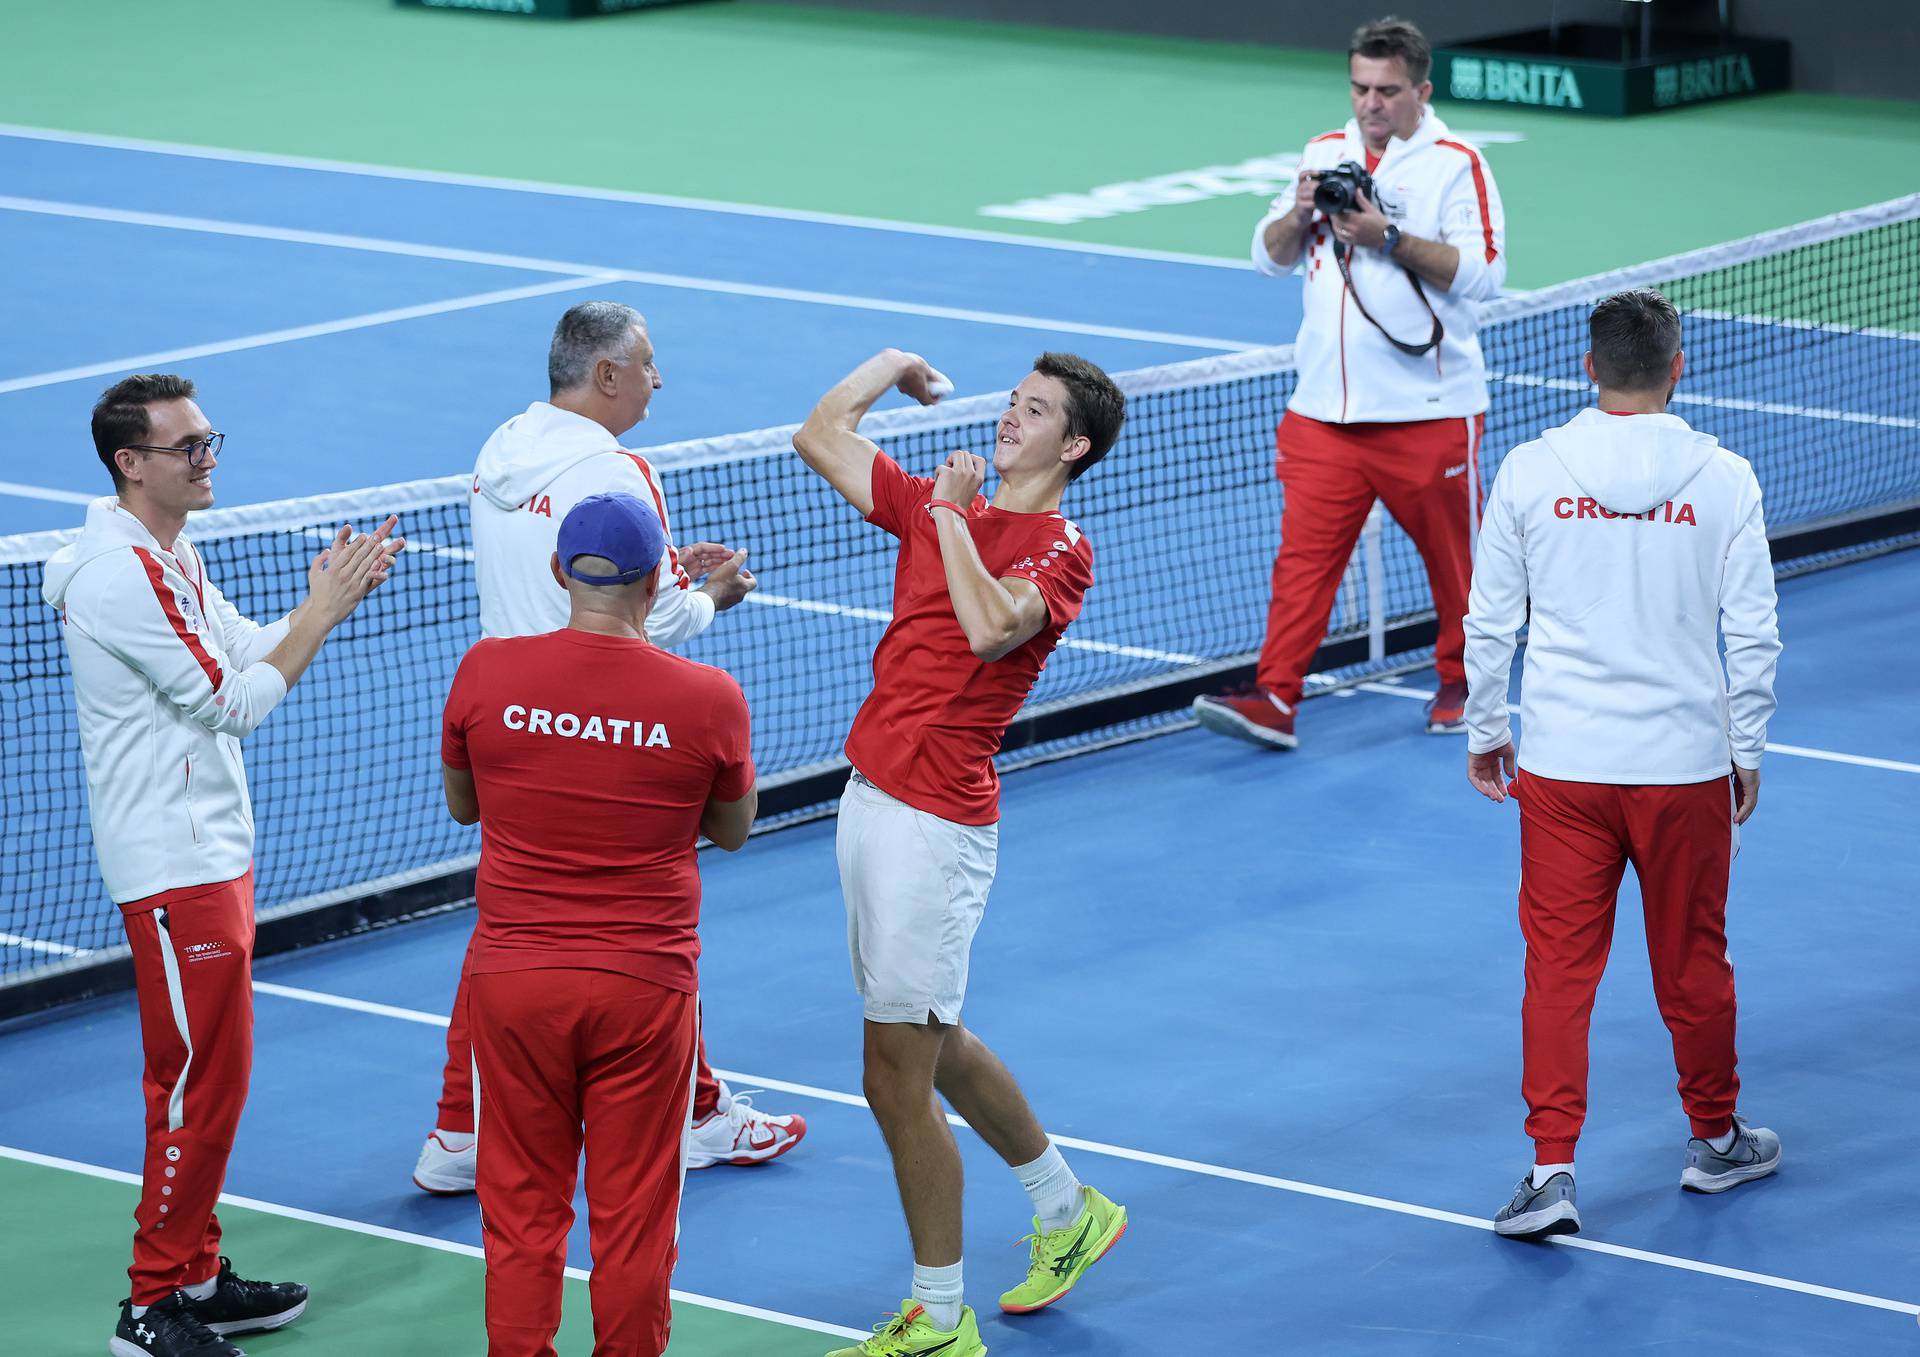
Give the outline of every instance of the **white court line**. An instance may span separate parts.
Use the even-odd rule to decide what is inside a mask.
[[[605,274],[566,278],[509,289],[486,292],[214,342],[4,380],[0,380],[0,394],[46,386],[125,371],[161,369],[185,360],[256,349],[268,346],[583,289],[617,280]],[[83,502],[92,497],[73,496]]]
[[[1225,339],[867,297],[470,250],[369,237],[264,226],[0,195],[0,210],[209,234],[577,276],[593,275],[605,280],[684,290],[991,325],[1045,332],[1077,334],[1223,352],[1239,352],[1263,347],[1251,341]]]
[[[1067,1136],[1052,1135],[1055,1144],[1088,1153],[1484,1231],[1492,1230],[1491,1220],[1375,1196]],[[1575,1236],[1549,1236],[1554,1245],[1869,1307],[1920,1316],[1920,1305]],[[442,1028],[450,1021],[439,1015],[285,986],[254,982],[257,992]],[[867,1108],[866,1099],[854,1094],[737,1071],[715,1069],[715,1074],[738,1087],[758,1087],[852,1107]],[[967,1124],[951,1112],[946,1118],[955,1127]]]
[[[485,1253],[481,1247],[222,1192],[218,1203],[282,1218],[481,1260]],[[677,1302],[837,1336],[867,1337],[871,1330],[857,1330],[803,1317],[674,1289],[669,1294]],[[139,1187],[141,1175],[1,1145],[0,1158]],[[566,1277],[587,1281],[589,1270],[570,1266],[565,1269]]]
[[[61,943],[41,940],[5,932],[0,932],[0,946],[7,946],[57,956],[82,956],[90,954],[90,949],[80,948]]]
[[[1677,391],[1670,398],[1670,403],[1830,421],[1857,423],[1907,430],[1920,429],[1920,419],[1863,412],[1716,396],[1692,391]],[[1489,377],[1493,380],[1515,385],[1585,393],[1593,391],[1592,383],[1525,373],[1489,372]]]
[[[357,162],[235,150],[169,142],[0,124],[0,136],[196,159],[560,197],[624,203],[855,228],[899,234],[965,240],[1027,248],[1239,270],[1249,269],[1246,259],[1064,240],[974,228],[956,228],[853,215],[783,208],[729,201],[567,185],[520,179],[412,169]]]
[[[1920,764],[1769,742],[1765,746],[1766,752],[1849,765],[1920,774]],[[1423,701],[1432,700],[1434,692],[1395,685],[1369,682],[1353,685],[1356,690]]]
[[[883,624],[892,622],[892,614],[887,611],[755,591],[745,596],[747,602],[830,616],[840,616]],[[1174,665],[1190,665],[1204,663],[1203,657],[1155,649],[1068,636],[1060,639],[1059,648],[1130,657]]]
[[[61,490],[4,481],[0,481],[0,495],[50,501],[62,503],[89,504],[97,495]]]

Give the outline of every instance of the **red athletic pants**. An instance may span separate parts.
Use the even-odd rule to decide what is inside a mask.
[[[471,958],[471,942],[456,994],[447,1036],[447,1058],[443,1073],[443,1089],[436,1116],[435,1127],[449,1131],[469,1133],[473,1131],[472,1049],[467,1012]],[[692,1105],[692,1119],[697,1122],[711,1115],[718,1107],[719,1083],[708,1063],[703,1034],[697,1049],[696,1084]]]
[[[659,1357],[669,1343],[669,1286],[677,1251],[683,1132],[687,1121],[697,1029],[697,997],[611,971],[555,968],[473,975],[469,1013],[482,1093],[478,1129],[478,1180],[487,1273],[486,1312],[490,1357],[554,1357],[579,1156],[585,1147],[596,1357]]]
[[[1737,1096],[1734,977],[1727,955],[1725,920],[1732,844],[1732,792],[1728,778],[1690,785],[1609,785],[1550,780],[1522,771],[1518,779],[1522,861],[1519,913],[1526,946],[1523,1012],[1523,1093],[1529,1109],[1524,1129],[1536,1143],[1536,1163],[1571,1162],[1586,1113],[1589,1024],[1596,991],[1610,951],[1618,886],[1629,861],[1640,883],[1654,992],[1672,1041],[1680,1097],[1695,1136],[1722,1136],[1730,1127]]]
[[[1485,416],[1396,423],[1328,424],[1288,411],[1277,429],[1277,473],[1285,489],[1280,544],[1273,569],[1267,631],[1257,670],[1258,685],[1290,704],[1297,703],[1307,667],[1326,636],[1332,607],[1354,547],[1377,498],[1421,551],[1439,623],[1435,665],[1441,682],[1463,682],[1463,623],[1468,601],[1473,533],[1478,511],[1478,454]]]
[[[130,1274],[134,1304],[151,1305],[177,1288],[209,1280],[219,1272],[221,1230],[214,1212],[249,1085],[252,1050],[251,956],[254,939],[252,870],[231,882],[168,891],[122,907],[134,967],[145,1062],[142,1082],[146,1116],[146,1143]]]

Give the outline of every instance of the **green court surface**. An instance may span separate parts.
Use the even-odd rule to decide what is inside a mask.
[[[352,1353],[355,1357],[447,1357],[485,1351],[483,1263],[467,1246],[420,1240],[266,1204],[235,1206],[223,1200],[220,1213],[227,1248],[243,1275],[305,1282],[314,1292],[309,1310],[296,1324],[279,1333],[247,1336],[242,1343],[251,1357]],[[37,1357],[90,1357],[104,1351],[118,1313],[109,1297],[123,1297],[137,1188],[128,1174],[99,1175],[24,1161],[0,1151],[0,1219],[14,1230],[34,1229],[35,1247],[10,1253],[6,1289],[11,1296],[35,1298],[32,1307],[10,1307],[6,1352]],[[823,1333],[688,1303],[676,1303],[671,1357],[818,1357],[834,1340]],[[572,1276],[566,1283],[565,1318],[555,1345],[562,1357],[585,1357],[593,1348],[586,1281]]]
[[[395,7],[387,0],[91,0],[7,6],[0,30],[0,123],[652,193],[1241,259],[1282,158],[1347,116],[1343,60],[1338,54],[735,3],[686,5],[570,23]],[[1915,187],[1920,154],[1920,104],[1788,94],[1616,121],[1442,102],[1440,110],[1458,132],[1482,135],[1508,205],[1512,287],[1535,287],[1891,198]],[[1004,209],[1059,215],[1062,195],[1079,195],[1078,220],[1052,223],[1004,215]],[[1090,193],[1112,215],[1084,217]]]

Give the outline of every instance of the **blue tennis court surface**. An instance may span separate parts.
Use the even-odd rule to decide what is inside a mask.
[[[1272,757],[1192,731],[1032,770],[1008,779],[1000,879],[977,948],[968,1020],[1003,1053],[1083,1176],[1131,1207],[1129,1237],[1057,1311],[985,1327],[995,1353],[1116,1354],[1450,1352],[1869,1354],[1913,1351],[1920,1256],[1904,1199],[1920,1015],[1910,958],[1920,952],[1910,884],[1920,864],[1909,828],[1920,809],[1920,720],[1886,680],[1920,666],[1915,634],[1879,624],[1875,601],[1920,591],[1920,554],[1910,553],[1785,583],[1778,743],[1864,757],[1865,765],[1775,752],[1736,869],[1729,928],[1741,997],[1742,1109],[1784,1137],[1779,1176],[1711,1199],[1678,1191],[1685,1135],[1630,891],[1594,1020],[1592,1112],[1580,1153],[1584,1233],[1573,1245],[1514,1245],[1483,1228],[1529,1157],[1520,1131],[1516,818],[1470,792],[1458,742],[1417,735],[1418,704],[1386,689],[1308,703],[1299,754]],[[906,1246],[884,1148],[857,1095],[859,1038],[828,821],[760,838],[738,857],[706,856],[703,980],[715,1061],[814,1128],[797,1153],[759,1171],[713,1170],[689,1179],[677,1286],[769,1309],[857,1326],[905,1289]],[[480,1238],[472,1201],[422,1197],[406,1179],[437,1093],[443,1033],[470,913],[261,962],[257,1074],[228,1189],[251,1198],[470,1243]],[[135,1009],[123,999],[12,1032],[0,1046],[0,1144],[128,1170],[139,1165]],[[968,1270],[976,1302],[1017,1277],[1026,1202],[1010,1175],[967,1132]],[[402,1009],[400,1014],[325,1005],[313,996]]]
[[[1010,776],[999,885],[976,951],[968,1019],[1006,1058],[1081,1174],[1131,1208],[1132,1232],[1063,1307],[1016,1323],[986,1315],[993,1352],[1119,1357],[1210,1352],[1899,1353],[1915,1349],[1920,1253],[1905,1201],[1920,1022],[1914,821],[1920,813],[1920,720],[1908,702],[1920,641],[1896,604],[1920,595],[1920,552],[1785,582],[1780,709],[1760,807],[1737,866],[1729,929],[1742,1000],[1743,1110],[1784,1137],[1781,1174],[1716,1199],[1678,1192],[1685,1128],[1629,897],[1595,1019],[1591,1118],[1580,1158],[1585,1234],[1568,1244],[1511,1245],[1484,1227],[1528,1161],[1518,1092],[1520,965],[1515,817],[1469,791],[1459,742],[1418,735],[1418,688],[1393,682],[1307,705],[1300,754],[1270,757],[1190,731]],[[544,392],[545,342],[561,309],[591,295],[630,301],[650,316],[668,382],[636,446],[795,421],[853,362],[886,343],[922,350],[971,393],[1002,388],[1044,347],[1070,347],[1117,371],[1291,339],[1296,288],[1226,267],[653,203],[0,137],[0,234],[8,326],[0,331],[1,533],[70,526],[105,481],[84,429],[91,399],[127,365],[188,371],[229,443],[217,483],[226,505],[463,472],[489,430]],[[758,838],[738,857],[707,856],[704,980],[713,1057],[767,1107],[804,1111],[814,1129],[797,1153],[761,1170],[696,1173],[688,1184],[678,1287],[788,1315],[863,1327],[906,1291],[908,1252],[884,1147],[859,1100],[859,1033],[828,821]],[[480,1237],[473,1201],[425,1198],[407,1180],[437,1092],[443,1033],[470,913],[260,962],[256,1079],[228,1190],[270,1203],[471,1244]],[[128,1171],[140,1158],[136,1013],[126,998],[47,1017],[0,1040],[0,1145]],[[1913,390],[1826,395],[1810,381],[1775,408],[1750,409],[1751,371],[1724,388],[1700,373],[1688,418],[1744,451],[1787,446],[1799,429],[1911,430]],[[969,1278],[977,1305],[1018,1277],[1026,1200],[1004,1168],[966,1132]],[[1230,569],[1193,542],[1192,572],[1219,593],[1262,592],[1269,541],[1234,543]],[[865,569],[854,581],[815,571],[788,580],[798,598],[884,607],[883,580]],[[842,650],[872,617],[813,614],[781,643]],[[1146,513],[1093,529],[1104,550],[1149,523],[1158,477],[1135,468]],[[1850,336],[1831,366],[1857,372],[1862,349],[1912,340]],[[1106,591],[1183,588],[1112,572]],[[1048,676],[1070,676],[1088,652],[1063,651]]]
[[[0,533],[73,526],[80,516],[71,496],[100,494],[105,480],[85,434],[91,400],[122,371],[165,365],[194,375],[210,418],[230,436],[216,488],[223,506],[464,472],[492,427],[546,393],[544,356],[554,320],[571,303],[594,296],[628,302],[648,315],[667,383],[648,423],[627,437],[633,447],[800,421],[819,394],[864,356],[888,344],[925,352],[967,394],[1008,388],[1043,348],[1072,348],[1114,372],[1290,340],[1298,323],[1297,284],[1258,281],[1249,269],[647,203],[51,142],[0,132],[0,252],[27,265],[6,272],[8,326],[0,337],[0,421],[26,457],[9,459],[0,496]]]

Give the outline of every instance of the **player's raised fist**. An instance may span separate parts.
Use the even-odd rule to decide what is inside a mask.
[[[933,498],[949,500],[964,507],[968,506],[981,489],[986,475],[986,462],[980,457],[960,449],[952,453],[936,475]]]

